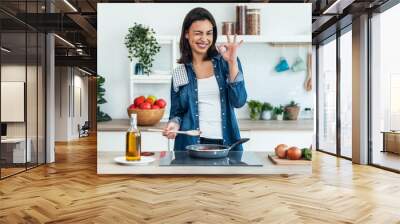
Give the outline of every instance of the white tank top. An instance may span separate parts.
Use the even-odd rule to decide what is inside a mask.
[[[199,127],[202,133],[201,133],[200,137],[210,138],[215,139],[223,139],[222,133],[221,122],[221,111],[220,98],[219,87],[215,75],[210,77],[201,79],[197,79],[198,85],[198,100],[199,122]]]

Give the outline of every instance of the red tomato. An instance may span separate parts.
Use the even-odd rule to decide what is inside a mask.
[[[294,147],[290,147],[287,151],[287,155],[288,159],[292,160],[296,160],[300,159],[302,154],[301,150],[297,147],[293,146]]]
[[[161,108],[165,108],[166,105],[166,101],[163,99],[159,99],[154,103],[157,105]]]
[[[140,109],[146,110],[149,109],[151,109],[151,104],[147,102],[143,102],[145,103],[140,104],[139,108],[140,106]]]
[[[161,108],[157,105],[156,104],[152,105],[151,109],[159,109]]]
[[[134,103],[137,107],[141,105],[143,103],[144,103],[146,98],[144,96],[140,96],[134,99]]]
[[[131,104],[128,108],[129,109],[133,109],[137,108],[135,104]]]

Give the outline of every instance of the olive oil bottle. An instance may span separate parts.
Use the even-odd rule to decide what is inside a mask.
[[[140,160],[141,148],[141,134],[138,128],[137,127],[137,114],[132,113],[130,119],[130,127],[127,132],[126,135],[126,160],[129,161],[135,161]]]

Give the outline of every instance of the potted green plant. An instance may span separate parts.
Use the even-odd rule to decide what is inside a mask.
[[[282,105],[278,105],[280,106],[274,107],[272,111],[277,121],[278,120],[283,120],[283,115],[284,109]]]
[[[271,112],[273,108],[273,107],[270,103],[266,102],[264,102],[262,106],[262,114],[261,116],[263,120],[270,120],[272,116]]]
[[[111,118],[108,114],[101,111],[100,109],[100,105],[105,103],[107,102],[105,98],[104,99],[105,91],[105,90],[103,86],[105,82],[105,78],[103,76],[99,75],[97,75],[96,84],[97,82],[97,109],[96,113],[97,119],[98,122],[107,121],[111,120]]]
[[[253,120],[259,120],[261,115],[262,109],[263,104],[259,101],[255,100],[251,100],[247,102],[248,106],[250,110],[250,119]]]
[[[128,29],[128,33],[125,37],[125,44],[128,49],[128,58],[132,61],[136,58],[137,62],[134,69],[136,74],[145,74],[149,75],[151,71],[152,64],[154,60],[154,56],[159,52],[160,46],[155,37],[155,33],[153,29],[145,26],[141,24],[134,23],[134,26]]]
[[[291,101],[290,103],[285,106],[285,119],[290,120],[297,120],[299,114],[300,108],[296,102],[295,101]]]

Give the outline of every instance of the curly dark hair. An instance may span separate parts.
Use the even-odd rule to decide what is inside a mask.
[[[211,13],[207,10],[203,8],[199,7],[193,9],[186,15],[182,25],[180,40],[180,50],[181,56],[177,63],[184,64],[192,62],[192,51],[188,41],[185,37],[186,32],[188,31],[193,22],[198,21],[209,20],[213,27],[213,40],[210,48],[208,49],[207,54],[205,59],[208,60],[214,56],[218,54],[218,52],[215,46],[216,41],[217,37],[217,28],[215,20]]]

